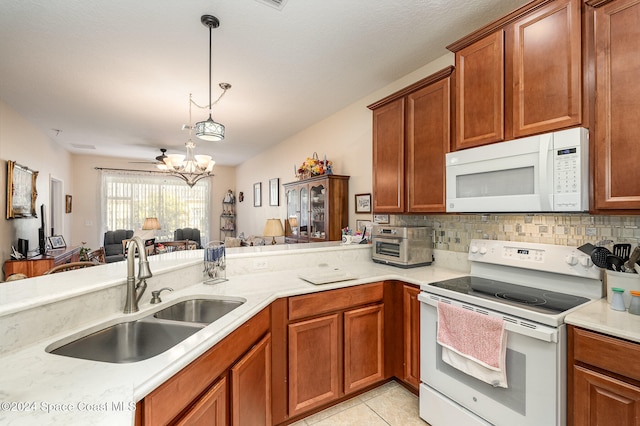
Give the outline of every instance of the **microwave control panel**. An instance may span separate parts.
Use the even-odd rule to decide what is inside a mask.
[[[580,147],[573,147],[567,148],[559,148],[554,149],[554,178],[555,186],[554,191],[556,194],[569,193],[577,193],[580,189],[580,172],[581,168],[579,151]]]

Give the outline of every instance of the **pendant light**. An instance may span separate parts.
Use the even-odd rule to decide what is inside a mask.
[[[209,116],[207,120],[196,123],[195,128],[196,137],[206,141],[219,141],[224,140],[225,126],[212,120],[212,110],[213,104],[211,99],[212,87],[212,28],[218,28],[220,24],[219,20],[215,16],[209,15],[202,15],[201,20],[202,24],[209,28],[209,105]],[[231,87],[228,83],[221,83],[220,86],[226,92],[227,89]]]
[[[157,165],[160,169],[166,171],[172,175],[180,178],[192,188],[200,179],[214,176],[213,169],[215,163],[209,155],[194,155],[195,144],[191,139],[191,133],[192,129],[191,122],[191,106],[193,103],[191,93],[189,100],[189,125],[183,127],[189,129],[189,140],[185,143],[186,149],[186,155],[176,154],[167,155],[164,159],[164,164]]]

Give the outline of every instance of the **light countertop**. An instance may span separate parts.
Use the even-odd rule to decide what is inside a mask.
[[[66,329],[11,352],[3,354],[0,358],[0,424],[7,425],[75,424],[108,425],[120,425],[133,424],[135,404],[169,378],[201,355],[250,318],[278,298],[386,280],[398,280],[419,285],[460,276],[463,272],[435,266],[405,269],[376,264],[370,261],[361,260],[339,267],[358,278],[338,283],[314,285],[298,278],[298,274],[305,272],[308,268],[227,276],[228,281],[212,285],[196,284],[162,295],[163,303],[156,305],[142,304],[140,312],[130,315],[112,314],[95,321]],[[244,304],[167,351],[147,360],[125,364],[115,364],[70,358],[47,353],[45,349],[59,340],[91,329],[95,331],[118,322],[135,320],[159,310],[178,300],[198,296],[240,297],[247,300]],[[20,296],[11,295],[15,303],[5,307],[5,316],[30,305],[28,300],[19,305]],[[54,283],[50,291],[60,285],[61,300],[72,291],[63,284]],[[49,294],[50,301],[56,301],[58,296]],[[174,267],[179,261],[171,261],[167,267]],[[121,266],[114,266],[120,274]],[[103,280],[110,281],[106,273]],[[193,263],[193,258],[183,261]]]
[[[640,343],[640,315],[634,315],[627,312],[611,310],[606,298],[592,302],[572,312],[565,317],[565,322],[577,326],[616,337]]]

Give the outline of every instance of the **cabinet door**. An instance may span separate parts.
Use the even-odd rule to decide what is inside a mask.
[[[301,242],[308,242],[310,234],[311,229],[310,218],[310,204],[309,189],[307,185],[298,186],[300,205],[300,210],[299,231],[298,240]]]
[[[300,212],[300,206],[298,188],[296,187],[285,188],[286,193],[285,194],[287,206],[287,219],[285,222],[285,238],[288,243],[297,242],[299,234]]]
[[[450,79],[446,78],[408,95],[407,102],[407,178],[408,212],[445,212],[445,154],[449,152],[450,142]]]
[[[227,380],[224,376],[208,391],[192,407],[188,412],[175,423],[175,426],[223,426],[228,424],[227,419]]]
[[[455,149],[457,150],[487,144],[504,140],[504,31],[500,30],[462,49],[456,53],[456,123],[457,127]]]
[[[587,426],[640,426],[640,388],[596,372],[574,365],[574,388],[573,403],[574,425]]]
[[[512,59],[513,121],[513,130],[514,138],[581,124],[581,2],[577,0],[560,0],[555,1],[517,21],[513,25],[513,53],[507,56]]]
[[[328,227],[327,223],[329,215],[329,211],[327,208],[327,203],[329,195],[327,186],[325,182],[320,182],[316,183],[310,184],[311,226],[311,238],[318,241],[322,241],[327,240]]]
[[[236,365],[231,368],[231,389],[232,399],[231,403],[232,425],[236,426],[241,425],[251,426],[256,425],[271,425],[271,335],[267,334],[264,338],[253,347]]]
[[[417,298],[420,293],[420,289],[409,285],[403,285],[403,318],[404,352],[403,379],[404,381],[418,390],[420,382],[420,303]]]
[[[344,389],[347,394],[384,379],[384,304],[377,305],[344,312]]]
[[[638,136],[640,132],[640,85],[638,78],[640,71],[640,0],[615,0],[595,10],[596,90],[595,142],[590,146],[595,146],[595,209],[640,209],[640,167],[638,167]]]
[[[405,127],[404,118],[404,98],[402,98],[373,110],[373,211],[379,213],[389,213],[404,212],[404,190],[405,170],[404,163],[405,153],[404,144],[405,138],[404,131]]]
[[[289,355],[289,415],[292,417],[333,400],[339,397],[339,368],[338,345],[338,313],[326,316],[288,325]]]

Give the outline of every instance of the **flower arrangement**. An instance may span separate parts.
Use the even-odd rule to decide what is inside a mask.
[[[332,174],[332,167],[333,163],[327,160],[325,155],[324,160],[319,160],[317,153],[314,152],[313,157],[307,157],[300,167],[298,167],[296,171],[296,175],[301,179],[309,178],[309,177],[327,174]]]

